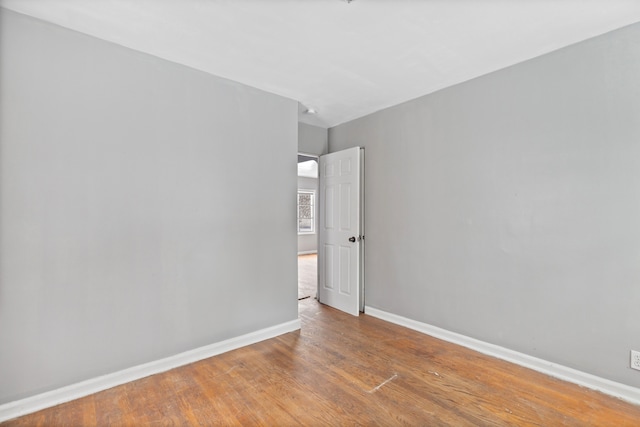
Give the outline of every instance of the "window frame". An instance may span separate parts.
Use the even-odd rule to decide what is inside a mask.
[[[311,235],[316,234],[316,191],[312,189],[303,189],[299,188],[297,192],[297,201],[296,205],[297,207],[297,229],[298,235]],[[311,194],[311,201],[310,205],[311,209],[311,231],[300,231],[300,218],[299,214],[300,210],[299,195],[301,194]],[[306,217],[301,219],[307,219]]]

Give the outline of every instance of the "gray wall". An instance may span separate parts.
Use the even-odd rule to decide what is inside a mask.
[[[327,154],[328,150],[328,130],[324,128],[319,127],[303,123],[298,123],[298,150],[300,153],[317,155]]]
[[[640,387],[640,373],[629,368],[629,349],[640,350],[640,34],[640,25],[635,25],[332,128],[329,132],[330,152],[358,145],[366,147],[366,217],[367,221],[366,298],[367,305],[630,385]]]
[[[298,234],[298,253],[302,253],[317,252],[317,247],[318,237],[317,232],[312,234]],[[316,203],[315,206],[315,225],[317,231],[318,221],[317,223],[318,215],[318,206],[317,202],[319,197],[318,192],[318,178],[302,177],[298,176],[298,189],[314,190],[316,195],[315,198]]]
[[[318,155],[326,154],[328,151],[328,129],[303,123],[298,123],[298,153]],[[298,252],[302,252],[317,251],[317,234],[298,235]],[[314,189],[317,191],[318,184],[317,179],[300,177],[298,178],[299,188]],[[316,193],[316,202],[318,197]]]
[[[297,318],[295,213],[297,133],[297,102],[263,92],[17,14],[0,9],[0,359],[0,404],[244,334]]]

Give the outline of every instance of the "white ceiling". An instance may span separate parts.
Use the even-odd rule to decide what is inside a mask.
[[[551,51],[632,23],[640,21],[640,0],[355,0],[349,4],[343,0],[0,0],[1,6],[103,39],[293,99],[319,111],[315,116],[300,114],[300,121],[325,127],[330,127]]]

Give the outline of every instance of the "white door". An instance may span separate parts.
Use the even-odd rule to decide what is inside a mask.
[[[323,303],[356,316],[363,309],[361,264],[363,245],[362,236],[361,187],[362,157],[361,148],[355,147],[346,150],[321,156],[319,164],[319,182],[320,199],[318,263],[319,283],[318,300]]]

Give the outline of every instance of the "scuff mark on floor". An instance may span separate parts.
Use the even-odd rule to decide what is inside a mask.
[[[224,375],[228,374],[234,370],[239,366],[235,365],[233,366],[225,372],[224,372],[223,376]]]
[[[391,377],[387,379],[377,386],[367,392],[370,393],[374,393],[377,391],[386,384],[395,379],[399,376],[398,375],[397,373],[394,373]]]
[[[219,376],[224,376],[229,374],[237,368],[240,367],[237,365],[235,365],[233,366],[224,372],[221,372],[215,375],[214,378],[221,377]]]

